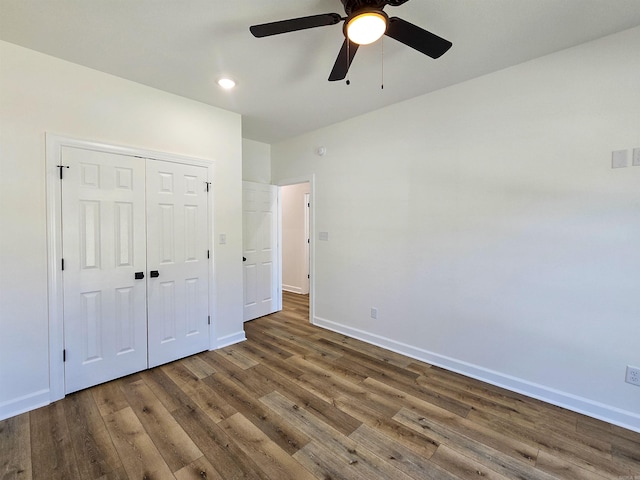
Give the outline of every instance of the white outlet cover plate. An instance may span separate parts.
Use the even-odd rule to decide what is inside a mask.
[[[633,166],[640,166],[640,147],[633,149],[633,163],[632,161]]]
[[[625,150],[612,151],[612,168],[623,168],[628,166],[628,152],[629,151]]]
[[[630,384],[640,386],[640,368],[631,366],[627,366],[626,372],[626,376],[625,381]]]

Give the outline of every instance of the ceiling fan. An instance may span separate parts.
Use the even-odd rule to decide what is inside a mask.
[[[258,38],[312,28],[331,25],[344,21],[343,32],[345,38],[328,80],[333,81],[341,80],[345,78],[359,46],[373,43],[384,34],[434,59],[439,58],[452,46],[451,42],[402,19],[397,17],[390,17],[382,10],[388,5],[395,7],[405,3],[409,0],[341,0],[347,16],[343,17],[337,13],[331,13],[308,16],[256,25],[250,27],[250,32]]]

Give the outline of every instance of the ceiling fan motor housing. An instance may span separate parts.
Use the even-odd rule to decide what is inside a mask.
[[[387,5],[395,6],[399,6],[407,2],[409,0],[341,0],[346,13],[350,18],[353,14],[363,13],[361,12],[366,9],[379,12]]]

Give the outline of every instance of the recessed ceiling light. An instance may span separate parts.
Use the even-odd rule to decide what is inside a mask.
[[[229,90],[235,87],[237,83],[233,80],[228,78],[222,78],[217,81],[218,85],[224,89]]]

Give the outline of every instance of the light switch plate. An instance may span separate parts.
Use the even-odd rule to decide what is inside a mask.
[[[227,235],[223,233],[219,235],[219,244],[221,245],[225,245],[227,240],[226,236]]]
[[[633,158],[632,165],[635,166],[640,166],[640,147],[633,149]]]
[[[628,166],[628,152],[629,151],[625,150],[612,151],[612,168],[623,168]]]
[[[319,232],[319,240],[323,241],[327,241],[329,240],[329,236],[328,232]]]

